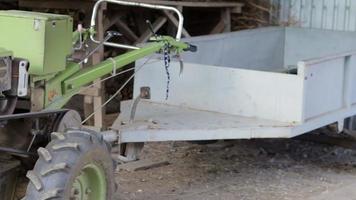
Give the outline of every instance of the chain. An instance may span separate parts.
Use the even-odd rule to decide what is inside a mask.
[[[169,70],[171,59],[170,61],[170,57],[169,44],[166,44],[164,47],[163,51],[164,55],[164,62],[167,78],[166,95],[166,100],[168,100],[169,94],[169,87],[171,79]]]

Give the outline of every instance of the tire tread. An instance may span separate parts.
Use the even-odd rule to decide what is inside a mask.
[[[103,155],[98,160],[104,167],[105,172],[109,185],[108,184],[109,198],[106,200],[112,200],[115,189],[114,172],[114,163],[110,155],[110,150],[105,141],[103,143],[101,135],[93,131],[79,130],[72,129],[64,133],[55,132],[51,134],[52,141],[44,148],[38,148],[38,154],[40,158],[35,165],[34,169],[28,172],[27,176],[30,180],[26,193],[26,195],[23,200],[66,200],[67,196],[70,192],[67,185],[67,180],[73,178],[73,173],[77,173],[78,167],[77,161],[83,162],[85,161],[79,161],[87,156],[91,155],[86,162],[90,162],[91,159],[95,160],[96,151],[100,155]],[[91,151],[94,154],[86,154]]]
[[[30,170],[32,171],[28,171],[26,175],[26,176],[30,181],[31,185],[32,183],[33,185],[36,189],[38,191],[40,191],[43,187],[43,186],[42,182],[40,178],[35,172],[36,171]]]

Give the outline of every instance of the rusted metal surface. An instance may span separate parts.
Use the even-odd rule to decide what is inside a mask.
[[[56,131],[60,124],[60,122],[64,115],[69,110],[62,109],[64,110],[56,110],[41,112],[34,112],[30,113],[16,114],[6,115],[0,116],[0,147],[5,147],[0,150],[3,151],[10,150],[6,152],[14,154],[21,154],[21,151],[28,151],[31,145],[37,145],[37,141],[42,142],[50,139],[43,134],[46,133]],[[37,120],[42,122],[40,123],[36,123]],[[37,135],[35,139],[37,140],[33,140],[35,135]]]
[[[0,169],[0,195],[1,199],[12,200],[14,199],[16,186],[18,178],[19,169],[20,165],[20,161],[8,158],[0,157],[0,164],[1,162]]]

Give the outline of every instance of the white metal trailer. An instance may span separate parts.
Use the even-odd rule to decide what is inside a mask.
[[[339,130],[342,130],[345,119],[356,114],[356,35],[350,32],[330,31],[314,29],[271,27],[210,36],[194,37],[186,40],[198,46],[198,53],[186,53],[182,55],[184,62],[184,69],[182,73],[178,61],[172,61],[169,71],[171,76],[169,98],[165,101],[167,78],[163,60],[158,57],[148,62],[136,75],[134,85],[134,96],[138,96],[142,87],[150,87],[151,100],[141,100],[137,107],[134,120],[130,122],[132,101],[122,102],[122,113],[111,128],[120,132],[120,143],[130,143],[164,141],[184,141],[230,139],[267,138],[291,138],[332,123],[338,122]],[[137,61],[137,70],[146,60]]]

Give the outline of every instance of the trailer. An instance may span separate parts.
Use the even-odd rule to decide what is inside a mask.
[[[269,27],[210,36],[194,37],[184,40],[199,47],[199,52],[182,54],[184,66],[177,60],[172,60],[169,70],[164,69],[164,59],[158,55],[152,59],[145,58],[136,62],[136,74],[134,84],[134,94],[135,100],[122,102],[122,112],[111,128],[119,133],[119,144],[137,144],[128,146],[132,149],[125,155],[131,159],[135,159],[139,156],[131,154],[139,152],[143,142],[174,141],[201,141],[234,139],[271,138],[291,138],[336,122],[341,133],[344,129],[354,130],[354,119],[349,117],[356,115],[356,38],[354,33],[348,32],[286,27]]]

